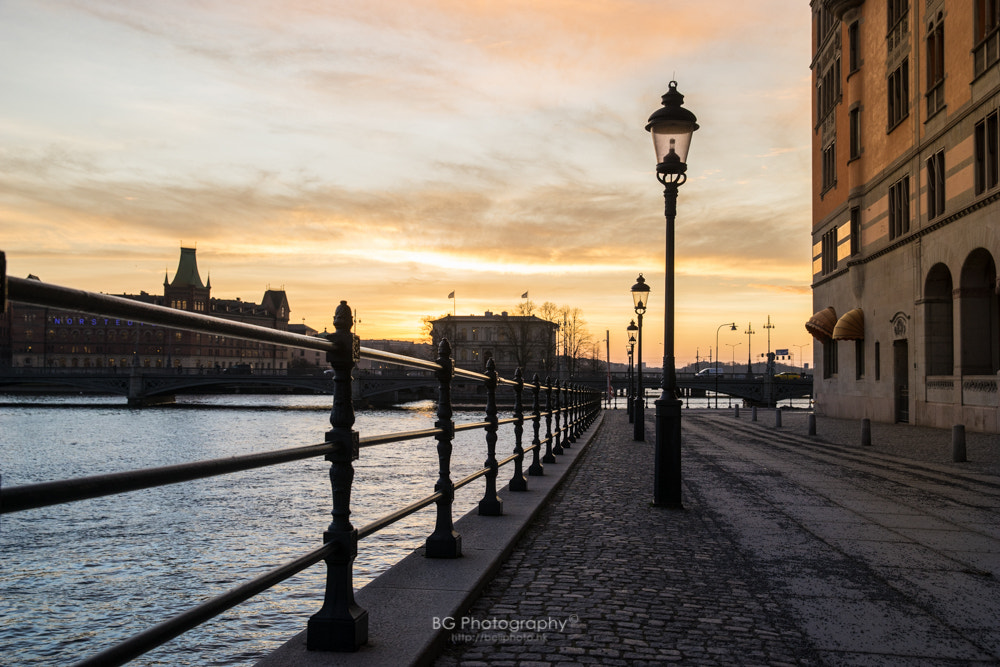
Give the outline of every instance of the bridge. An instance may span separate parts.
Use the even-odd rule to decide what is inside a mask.
[[[168,404],[179,394],[211,391],[230,392],[267,392],[294,391],[329,395],[333,389],[330,375],[320,371],[301,373],[271,370],[247,372],[219,372],[209,369],[168,369],[136,367],[125,370],[86,368],[0,368],[0,390],[71,389],[86,393],[125,396],[132,407]],[[724,374],[709,376],[679,373],[676,381],[683,396],[698,397],[714,394],[742,399],[750,405],[772,406],[783,400],[811,396],[812,379],[789,379],[739,374]],[[432,398],[437,381],[429,371],[393,369],[372,371],[355,369],[352,392],[353,400],[375,404],[391,404]],[[606,391],[609,377],[603,373],[571,377],[572,382],[596,391]],[[627,394],[629,383],[626,373],[613,373],[610,379],[613,390],[620,396]],[[658,393],[659,375],[649,375],[644,378],[647,397]],[[456,399],[468,401],[476,397],[457,394]]]

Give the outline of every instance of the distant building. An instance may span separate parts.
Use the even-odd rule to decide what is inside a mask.
[[[816,411],[824,415],[946,427],[961,423],[971,430],[998,432],[998,373],[1000,369],[1000,314],[996,262],[1000,249],[1000,13],[996,0],[813,0],[813,218],[813,316],[806,327],[818,340],[814,358]]]
[[[283,346],[245,341],[229,337],[178,330],[131,320],[111,318],[84,313],[37,307],[11,302],[5,317],[6,323],[0,330],[4,335],[0,362],[16,367],[57,368],[127,368],[133,365],[154,368],[220,370],[238,366],[262,370],[286,370],[290,352]],[[194,248],[182,248],[178,268],[172,281],[164,280],[164,294],[160,296],[141,292],[137,295],[118,295],[136,301],[206,314],[230,320],[283,330],[288,330],[289,306],[283,290],[267,290],[261,303],[211,298],[211,284],[200,279]]]
[[[498,373],[504,377],[511,377],[518,367],[522,369],[525,381],[529,381],[535,372],[543,380],[554,371],[556,362],[556,335],[560,325],[534,316],[512,316],[505,312],[497,314],[487,311],[483,316],[448,316],[432,321],[431,335],[435,354],[442,339],[447,337],[452,349],[452,354],[457,367],[478,372],[485,370],[487,360],[493,358]]]

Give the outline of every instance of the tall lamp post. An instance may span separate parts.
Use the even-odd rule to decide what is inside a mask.
[[[633,319],[627,328],[628,340],[627,351],[629,364],[627,400],[627,408],[629,423],[634,423],[634,408],[633,401],[634,397],[633,374],[633,358],[636,342],[636,335],[638,328]]]
[[[633,437],[634,441],[645,441],[644,419],[645,395],[642,378],[642,334],[643,316],[647,308],[650,288],[645,282],[644,277],[640,274],[631,289],[634,305],[634,309],[637,315],[638,325],[637,329],[638,335],[638,349],[636,361],[637,375],[637,394],[635,398],[633,412],[634,422]]]
[[[646,129],[652,135],[657,161],[656,171],[658,180],[664,187],[666,233],[665,266],[664,354],[661,397],[656,401],[656,444],[654,470],[654,505],[681,509],[681,418],[682,402],[677,398],[674,347],[674,230],[678,189],[686,180],[686,160],[693,132],[699,128],[695,115],[683,107],[683,95],[678,92],[676,81],[670,81],[667,92],[661,98],[662,106],[649,117]]]
[[[748,379],[752,379],[753,372],[752,367],[751,345],[752,339],[752,335],[757,332],[753,331],[751,323],[748,322],[748,328],[744,333],[748,335],[748,360],[747,373]]]
[[[736,322],[719,325],[717,329],[717,334],[715,352],[716,359],[715,360],[715,404],[716,410],[718,407],[718,401],[719,367],[719,333],[723,327],[729,326],[733,332],[737,330]]]

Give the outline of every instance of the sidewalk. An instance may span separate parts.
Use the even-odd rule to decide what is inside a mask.
[[[436,665],[685,665],[955,665],[1000,664],[1000,437],[967,433],[968,463],[951,463],[951,432],[872,424],[872,446],[861,447],[860,423],[818,418],[816,436],[807,436],[805,413],[784,412],[782,428],[775,428],[773,411],[760,411],[755,424],[745,408],[737,420],[730,411],[684,411],[684,510],[666,510],[650,506],[654,433],[650,412],[645,443],[633,442],[624,411],[608,411],[603,428],[471,609],[460,619]]]

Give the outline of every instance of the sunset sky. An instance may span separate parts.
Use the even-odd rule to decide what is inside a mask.
[[[3,0],[0,11],[0,241],[10,274],[107,293],[161,293],[164,274],[174,275],[181,246],[197,247],[198,266],[218,297],[259,301],[267,287],[287,290],[292,321],[330,329],[334,306],[344,298],[358,311],[362,338],[418,338],[423,316],[451,313],[454,290],[458,315],[514,310],[526,290],[532,301],[579,307],[595,340],[610,330],[612,362],[625,359],[625,328],[634,316],[629,289],[641,271],[653,289],[644,331],[644,361],[658,367],[663,356],[664,206],[651,140],[643,127],[673,78],[701,125],[691,144],[688,181],[680,190],[677,221],[676,355],[679,366],[709,356],[719,324],[736,321],[739,332],[721,331],[722,361],[747,362],[749,322],[753,357],[767,350],[766,319],[772,317],[771,345],[811,359],[811,339],[802,325],[810,315],[810,9],[807,0],[676,2],[660,0],[287,0],[95,1]]]

